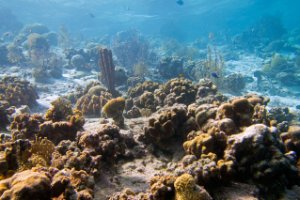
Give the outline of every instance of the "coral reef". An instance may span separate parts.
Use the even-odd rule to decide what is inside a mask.
[[[124,125],[124,120],[123,113],[125,106],[125,100],[123,97],[119,97],[110,100],[105,104],[103,108],[102,107],[103,112],[107,117],[112,118],[119,127],[123,127]]]
[[[289,126],[288,130],[280,135],[280,136],[283,141],[287,152],[291,152],[292,151],[296,153],[297,158],[299,158],[300,156],[300,127],[298,126]]]
[[[22,199],[26,200],[35,199],[39,200],[46,199],[50,200],[51,198],[51,182],[47,174],[46,173],[42,173],[36,172],[29,170],[28,170],[16,174],[12,177],[6,180],[1,181],[0,184],[2,186],[1,199]]]
[[[197,90],[196,86],[189,80],[184,78],[176,78],[170,80],[162,86],[159,90],[155,91],[155,94],[159,100],[160,105],[168,105],[170,106],[176,103],[180,103],[188,105],[189,104],[195,101]]]
[[[204,188],[197,185],[194,179],[191,175],[187,174],[184,174],[179,177],[176,180],[174,184],[175,190],[175,199],[178,200],[212,200],[212,198]]]
[[[266,64],[263,69],[264,72],[270,74],[271,76],[275,76],[277,74],[275,73],[283,72],[285,71],[288,64],[288,60],[283,56],[279,54],[274,54],[271,59],[270,63]]]
[[[112,94],[110,93],[104,88],[99,84],[91,84],[86,87],[86,88],[82,96],[77,100],[76,105],[76,109],[80,110],[84,115],[89,116],[101,116],[101,112],[104,105],[111,99],[112,99]]]
[[[141,36],[141,35],[138,31],[134,30],[129,30],[127,31],[122,31],[117,33],[113,38],[112,44],[112,48],[114,53],[117,57],[118,61],[121,65],[127,69],[131,69],[134,65],[139,63],[142,62],[146,63],[147,59],[150,55],[149,50],[149,45],[147,40]]]
[[[145,127],[145,133],[144,137],[146,143],[151,143],[156,145],[163,149],[168,149],[170,144],[171,144],[172,138],[177,140],[186,136],[185,134],[195,127],[190,125],[188,119],[186,106],[178,104],[172,107],[164,108],[158,111],[156,117],[151,117],[148,122],[148,126]]]
[[[7,45],[7,58],[10,64],[17,64],[22,63],[25,59],[24,54],[23,56],[22,48],[18,46],[14,43]]]
[[[8,102],[10,106],[16,106],[27,105],[32,106],[36,104],[36,100],[38,96],[34,88],[28,81],[22,80],[16,77],[5,77],[0,80],[0,100],[2,101],[6,101]]]
[[[161,200],[173,199],[175,194],[174,191],[174,183],[176,179],[174,176],[170,175],[164,175],[162,176],[155,176],[151,178],[150,183],[150,192],[154,200],[162,199]]]
[[[56,144],[63,140],[69,140],[73,141],[76,139],[77,131],[78,131],[77,126],[74,125],[70,122],[63,121],[57,122],[46,121],[39,126],[39,129],[38,136],[43,137],[45,137],[50,140]]]
[[[290,199],[296,199],[300,183],[300,144],[299,103],[296,98],[300,96],[298,89],[300,82],[299,30],[286,32],[279,17],[271,16],[263,17],[242,33],[231,38],[234,30],[225,31],[218,29],[204,35],[197,33],[198,40],[181,42],[184,37],[171,40],[144,37],[135,30],[123,31],[113,35],[94,37],[92,33],[85,34],[86,29],[81,32],[90,39],[86,42],[76,37],[63,26],[55,33],[42,24],[28,24],[19,32],[18,22],[9,10],[0,7],[0,18],[4,20],[0,27],[0,67],[2,71],[0,82],[0,167],[0,199],[66,199],[155,200],[248,199],[279,199],[291,195]],[[34,86],[19,76],[35,82],[42,99],[37,102],[38,96]],[[60,97],[51,103],[50,108],[46,108],[53,97],[66,93],[66,98]],[[248,91],[256,91],[261,95],[249,93],[243,96],[235,96]],[[89,12],[89,18],[100,18]],[[155,15],[142,17],[157,19]],[[81,84],[99,79],[85,86]],[[272,101],[263,95],[269,94]],[[136,16],[126,15],[128,19]],[[222,95],[219,90],[227,93]]]
[[[88,67],[86,67],[86,62],[83,56],[79,54],[76,54],[72,56],[70,60],[71,65],[78,70],[84,70]]]
[[[152,92],[152,93],[157,89],[159,88],[159,84],[155,82],[149,81],[144,81],[146,82],[136,84],[136,86],[135,87],[131,87],[128,91],[127,93],[129,97],[133,98],[138,97],[144,93],[145,91]]]
[[[257,124],[249,127],[243,132],[235,135],[229,136],[228,141],[228,145],[225,151],[225,155],[224,156],[225,160],[232,160],[233,158],[237,166],[237,174],[244,174],[239,178],[246,178],[250,176],[254,181],[258,182],[261,190],[265,192],[271,192],[284,189],[283,185],[292,185],[298,182],[298,178],[297,175],[298,171],[296,167],[292,165],[292,161],[284,155],[284,148],[283,144],[280,140],[276,129],[273,129],[261,124]]]
[[[218,157],[222,157],[223,155],[223,151],[225,150],[226,146],[227,138],[225,133],[223,132],[217,132],[216,130],[212,129],[207,133],[193,133],[199,136],[197,136],[191,140],[184,142],[183,146],[187,154],[191,154],[196,156],[199,158],[201,155],[206,154],[213,153],[217,155]]]
[[[228,118],[232,119],[235,123],[237,127],[245,126],[249,126],[252,122],[252,118],[254,111],[253,105],[251,105],[249,101],[245,98],[235,98],[237,99],[233,99],[231,103],[225,103],[221,105],[218,109],[217,114],[217,119],[221,119]]]
[[[68,169],[83,170],[92,175],[96,177],[99,176],[100,172],[100,163],[101,156],[98,155],[94,156],[91,155],[87,152],[82,152],[77,148],[73,149],[71,148],[65,152],[55,152],[52,154],[51,167],[56,167],[54,168],[62,169],[66,168]],[[64,144],[62,145],[68,144],[70,143],[63,141],[57,146],[60,146],[62,142]]]
[[[178,76],[183,74],[184,73],[183,68],[183,60],[178,57],[167,57],[160,60],[158,67],[157,65],[157,67],[159,72],[162,77],[167,78],[173,78],[178,77]]]
[[[44,121],[43,117],[40,115],[36,114],[32,115],[25,113],[26,114],[22,114],[15,116],[10,126],[12,136],[14,140],[23,139],[34,139],[35,137],[39,132],[39,127]]]
[[[94,156],[101,155],[101,159],[105,160],[108,163],[114,163],[118,157],[123,156],[125,155],[126,145],[124,139],[120,133],[118,127],[114,125],[105,125],[105,124],[100,126],[98,130],[94,133],[85,132],[81,133],[78,137],[78,143],[79,147],[84,151],[82,152],[87,152],[91,155]]]
[[[295,116],[290,112],[289,108],[285,107],[282,108],[278,107],[274,107],[269,109],[267,115],[269,120],[274,122],[279,123],[286,121],[289,122],[293,120]]]
[[[157,108],[157,106],[159,106],[158,102],[154,94],[154,91],[159,88],[159,84],[154,82],[149,81],[145,81],[145,82],[137,84],[136,86],[129,89],[127,93],[128,97],[126,100],[126,106],[125,104],[126,113],[126,117],[131,118],[140,117],[142,114],[147,115],[146,113],[151,112],[155,112]]]
[[[37,114],[31,115],[26,113],[22,114],[16,115],[11,125],[11,129],[12,135],[14,140],[21,139],[33,139],[37,136],[41,137],[45,137],[57,144],[62,140],[75,140],[77,131],[81,130],[85,122],[85,120],[82,115],[80,111],[76,110],[72,110],[71,103],[66,100],[67,99],[59,98],[52,103],[52,107],[48,109],[45,115],[45,118]]]
[[[8,111],[6,110],[6,106],[4,102],[3,104],[0,100],[0,130],[2,129],[6,129],[6,127],[10,122],[9,120]]]
[[[54,122],[65,120],[66,122],[68,119],[73,113],[71,102],[70,102],[66,99],[61,97],[55,100],[56,101],[51,102],[52,106],[48,109],[45,115],[45,119],[49,121],[50,120]]]
[[[245,88],[246,84],[245,77],[242,76],[244,75],[238,74],[231,74],[223,78],[222,83],[220,86],[220,90],[222,90],[232,93],[230,94],[240,95],[241,93]]]
[[[27,40],[28,40],[29,55],[33,63],[45,58],[46,55],[49,51],[50,46],[48,42],[45,37],[41,35],[36,33],[33,33],[29,35]]]
[[[0,181],[1,188],[0,195],[1,199],[22,199],[26,200],[32,199],[43,200],[55,198],[64,199],[93,199],[93,194],[94,182],[93,178],[83,171],[69,170],[64,169],[60,171],[54,168],[49,170],[42,168],[35,168],[17,173],[13,177]]]

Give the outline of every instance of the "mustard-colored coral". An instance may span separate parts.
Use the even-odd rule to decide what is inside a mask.
[[[8,102],[10,106],[16,106],[27,105],[31,106],[36,104],[36,100],[38,97],[37,93],[34,88],[29,82],[25,80],[21,80],[20,78],[16,77],[12,77],[8,76],[0,80],[0,100],[2,101],[6,101]]]
[[[80,95],[81,97],[77,100],[75,108],[79,110],[85,115],[88,116],[92,116],[96,117],[101,116],[101,110],[106,103],[111,99],[112,99],[112,94],[107,91],[108,90],[104,88],[100,85],[96,83],[91,83],[84,89],[84,93]]]
[[[34,155],[31,156],[31,161],[33,165],[33,166],[37,166],[37,164],[41,165],[42,166],[49,166],[51,163],[52,154],[55,150],[55,145],[51,141],[46,139],[36,138],[36,140],[32,143],[30,152]]]
[[[122,97],[117,97],[119,98],[115,98],[108,101],[102,109],[104,114],[108,117],[113,118],[117,125],[119,126],[123,126],[124,124],[124,120],[123,113],[125,106],[125,99]]]
[[[209,200],[213,199],[211,197],[204,188],[197,185],[196,184],[195,179],[189,174],[184,174],[179,177],[176,180],[174,184],[175,188],[175,200]]]
[[[73,113],[72,111],[72,107],[71,102],[64,98],[61,98],[61,97],[55,100],[56,101],[51,102],[52,106],[52,107],[48,109],[45,115],[45,119],[48,120],[50,120],[54,122],[65,120]]]

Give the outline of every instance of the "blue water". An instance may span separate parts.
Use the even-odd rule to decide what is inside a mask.
[[[24,24],[38,22],[46,25],[52,30],[58,30],[61,25],[66,26],[74,36],[79,36],[87,38],[98,36],[102,34],[113,34],[118,31],[131,28],[139,29],[143,34],[154,36],[173,37],[182,41],[190,41],[201,36],[206,35],[210,32],[232,34],[240,32],[252,24],[263,15],[276,15],[280,16],[286,28],[292,29],[300,26],[300,1],[296,0],[200,0],[185,0],[182,6],[178,5],[175,0],[116,0],[112,1],[108,0],[47,0],[1,0],[0,5],[11,10],[18,20]]]

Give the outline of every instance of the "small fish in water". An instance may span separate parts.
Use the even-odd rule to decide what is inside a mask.
[[[300,110],[300,105],[296,105],[296,109]]]
[[[210,40],[214,40],[215,38],[215,36],[213,32],[210,32],[208,35],[208,39]]]
[[[185,78],[184,74],[183,73],[179,73],[181,74],[178,74],[178,78]]]
[[[184,4],[183,0],[176,0],[176,3],[179,5],[183,5]]]
[[[87,14],[90,16],[88,17],[95,18],[95,15],[92,13]]]
[[[219,78],[218,74],[216,72],[212,72],[211,75],[213,78]]]
[[[10,32],[5,32],[4,34],[3,32],[3,37],[9,37],[13,34]]]

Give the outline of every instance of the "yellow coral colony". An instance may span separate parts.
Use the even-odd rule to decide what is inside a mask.
[[[124,124],[123,109],[124,111],[125,105],[125,100],[123,97],[119,97],[110,100],[105,104],[102,110],[105,115],[110,118],[114,118],[113,119],[118,126],[123,126]]]
[[[197,185],[194,178],[189,174],[184,174],[179,177],[176,180],[174,184],[175,188],[175,200],[213,200],[204,188]]]

